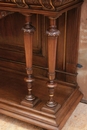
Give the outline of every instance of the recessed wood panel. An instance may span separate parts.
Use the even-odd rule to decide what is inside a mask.
[[[66,47],[66,71],[69,72],[73,73],[75,74],[77,70],[77,66],[76,68],[77,64],[78,51],[79,37],[79,22],[77,21],[80,21],[80,6],[79,8],[75,8],[69,11],[68,10],[67,17],[67,32]],[[67,81],[75,83],[76,81],[76,77],[71,77],[67,76],[66,79]]]
[[[56,70],[60,70],[56,72],[56,79],[66,81],[75,83],[76,79],[76,76],[71,75],[72,76],[67,76],[70,74],[67,73],[71,73],[75,74],[76,72],[76,70],[77,56],[74,55],[78,53],[77,49],[78,43],[75,42],[75,39],[77,37],[77,33],[78,27],[76,31],[75,30],[77,26],[77,19],[79,18],[77,9],[74,9],[72,10],[62,14],[57,20],[57,27],[60,32],[60,36],[58,38],[57,51]],[[23,15],[18,13],[14,13],[0,20],[0,58],[4,60],[1,60],[1,67],[7,68],[15,70],[16,70],[17,67],[17,71],[25,72],[25,56],[24,45],[23,32],[22,27],[24,26],[25,22],[24,17]],[[34,33],[33,44],[33,65],[42,67],[42,68],[34,67],[34,75],[37,75],[47,77],[47,70],[43,68],[48,68],[47,45],[47,40],[46,31],[49,27],[49,21],[47,17],[40,15],[32,15],[32,23],[35,28],[36,26],[36,29]],[[77,18],[75,21],[74,19],[72,24],[71,22],[74,17],[78,17]],[[19,25],[18,22],[18,21],[21,21]],[[72,34],[73,36],[74,38],[72,38]],[[19,64],[18,66],[15,64]],[[72,54],[73,52],[73,56]],[[14,62],[14,66],[13,64]],[[22,65],[23,63],[23,67]]]

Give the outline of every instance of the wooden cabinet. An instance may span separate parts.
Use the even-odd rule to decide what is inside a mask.
[[[21,1],[21,4],[18,0],[13,2],[10,0],[6,2],[0,2],[0,46],[0,112],[7,115],[30,123],[36,125],[40,126],[40,127],[52,130],[56,130],[61,129],[83,96],[79,90],[77,83],[77,71],[76,73],[77,68],[78,48],[79,31],[80,15],[82,0],[54,1],[50,0],[45,1],[41,0]]]

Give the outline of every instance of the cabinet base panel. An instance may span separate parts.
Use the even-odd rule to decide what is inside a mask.
[[[74,88],[68,85],[64,84],[58,84],[58,86],[55,91],[55,101],[61,105],[61,106],[55,113],[48,111],[43,111],[42,109],[47,101],[49,97],[48,94],[48,90],[46,86],[46,83],[47,81],[39,79],[36,79],[33,85],[33,94],[40,99],[38,103],[33,107],[26,106],[20,103],[24,100],[24,99],[27,94],[27,86],[25,82],[23,81],[24,77],[23,75],[19,75],[14,73],[8,72],[10,73],[3,71],[5,72],[0,71],[0,113],[4,114],[11,117],[16,118],[23,121],[27,122],[49,130],[59,130],[63,127],[67,120],[70,116],[79,102],[82,98],[83,96],[79,90],[78,88]]]

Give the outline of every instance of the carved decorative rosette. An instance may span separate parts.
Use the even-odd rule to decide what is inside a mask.
[[[0,11],[0,19],[1,19],[7,16],[8,15],[12,14],[13,13],[15,12],[5,11]]]

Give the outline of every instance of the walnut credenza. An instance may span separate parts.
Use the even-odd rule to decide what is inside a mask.
[[[79,35],[80,15],[81,7],[83,0],[77,0],[43,0],[9,0],[5,1],[1,0],[0,3],[0,113],[4,114],[41,127],[46,129],[53,130],[58,130],[62,128],[69,117],[83,96],[79,89],[78,85],[76,81],[77,73],[76,74],[77,67],[78,51]]]

